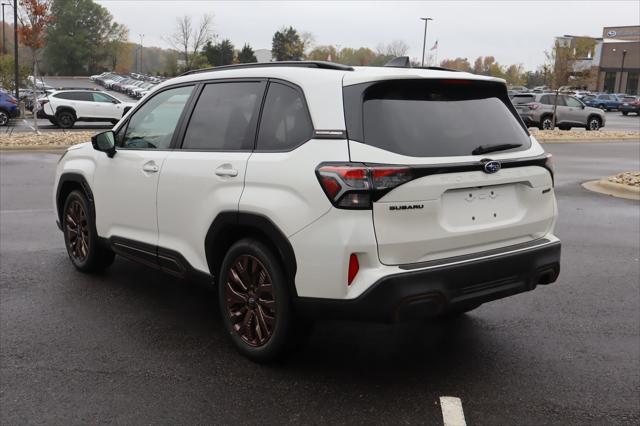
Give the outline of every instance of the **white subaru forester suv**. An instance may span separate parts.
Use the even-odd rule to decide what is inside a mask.
[[[117,254],[180,277],[200,277],[217,283],[222,320],[236,348],[255,361],[269,361],[285,353],[314,319],[340,318],[391,321],[464,313],[485,303],[554,282],[559,273],[561,243],[553,233],[557,213],[550,157],[529,133],[510,102],[504,80],[448,70],[389,67],[353,67],[323,62],[286,62],[230,66],[192,72],[161,84],[133,109],[112,130],[95,135],[91,142],[69,148],[57,166],[53,200],[70,259],[79,271],[94,272],[109,266]]]

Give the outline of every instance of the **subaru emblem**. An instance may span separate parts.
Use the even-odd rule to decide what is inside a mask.
[[[497,161],[493,160],[491,160],[484,163],[484,172],[490,174],[498,172],[501,168],[501,163]]]

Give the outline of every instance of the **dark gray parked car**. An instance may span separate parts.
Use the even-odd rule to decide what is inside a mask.
[[[573,96],[559,94],[557,102],[557,113],[556,126],[563,130],[568,130],[574,127],[583,127],[587,130],[597,130],[605,125],[605,115],[603,111],[597,108],[589,107]],[[512,98],[512,102],[526,125],[530,127],[537,127],[544,130],[553,128],[553,113],[556,95],[552,93],[529,93],[527,94],[517,94]]]

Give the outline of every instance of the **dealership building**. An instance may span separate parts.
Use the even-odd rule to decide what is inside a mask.
[[[602,42],[594,58],[598,68],[598,73],[596,85],[596,90],[609,93],[624,93],[638,95],[640,84],[640,26],[625,26],[621,27],[604,27],[602,37]]]

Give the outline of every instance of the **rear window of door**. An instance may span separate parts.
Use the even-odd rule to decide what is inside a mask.
[[[270,82],[261,119],[257,145],[257,149],[263,151],[285,151],[293,149],[310,139],[313,133],[313,127],[304,97],[300,91],[290,86],[275,82]]]
[[[256,82],[229,82],[208,84],[203,88],[189,121],[182,145],[182,149],[190,149],[220,151],[252,150],[254,146],[255,136],[260,106],[263,98],[265,83],[258,81]]]
[[[65,93],[60,93],[55,95],[56,98],[78,101],[85,101],[89,102],[93,100],[91,94],[92,93],[82,92],[63,92]]]
[[[481,145],[520,144],[519,150],[530,147],[530,139],[508,97],[503,85],[490,82],[477,82],[466,80],[394,80],[373,84],[365,90],[362,97],[362,142],[398,154],[417,157],[427,157],[471,155],[472,151]],[[347,111],[349,139],[354,139],[353,125],[359,120]],[[358,108],[350,100],[353,96],[346,96],[345,108]]]

